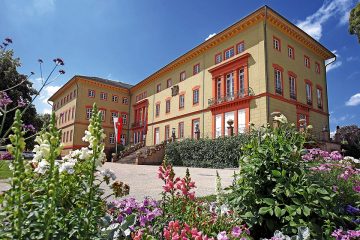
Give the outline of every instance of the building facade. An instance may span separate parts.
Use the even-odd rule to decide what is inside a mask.
[[[323,128],[329,126],[329,115],[327,100],[326,70],[325,61],[336,57],[333,53],[269,7],[264,6],[181,56],[134,86],[97,78],[76,76],[51,97],[56,115],[60,120],[63,113],[71,109],[70,121],[58,125],[65,133],[65,142],[69,131],[69,144],[64,143],[69,150],[84,145],[81,138],[88,123],[87,118],[88,109],[95,101],[104,112],[104,126],[108,138],[106,144],[108,148],[114,145],[111,140],[114,132],[110,117],[115,112],[126,115],[126,124],[124,121],[124,142],[134,144],[145,141],[146,145],[154,145],[170,138],[173,131],[178,139],[194,137],[195,128],[200,129],[200,136],[212,138],[228,135],[226,122],[230,119],[234,121],[234,134],[243,133],[249,126],[249,122],[258,127],[271,121],[271,113],[277,111],[282,113],[291,121],[295,123],[304,118],[307,124],[312,124],[314,133],[320,133]],[[62,106],[61,101],[75,89],[75,84],[77,90],[76,101],[71,101]],[[110,98],[116,94],[119,98],[119,102],[112,102]],[[104,92],[108,96],[107,102],[102,100]],[[128,99],[127,104],[122,104],[123,97]]]

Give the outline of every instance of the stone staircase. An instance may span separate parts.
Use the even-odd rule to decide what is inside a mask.
[[[119,158],[116,162],[122,164],[126,164],[147,165],[159,165],[161,164],[164,157],[165,151],[165,145],[163,144],[159,144],[159,145],[144,147],[140,148],[133,152],[124,156],[119,156]]]

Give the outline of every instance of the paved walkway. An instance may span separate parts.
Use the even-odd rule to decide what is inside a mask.
[[[117,179],[126,183],[130,186],[130,192],[129,196],[134,197],[139,200],[143,199],[144,196],[149,196],[160,200],[163,182],[157,176],[158,166],[134,165],[129,164],[109,163],[110,162],[104,164],[103,169],[110,168],[115,172]],[[190,174],[192,179],[196,184],[196,196],[202,196],[216,193],[215,192],[215,187],[216,169],[194,168],[189,168]],[[219,169],[218,172],[222,179],[222,186],[224,187],[230,185],[233,179],[233,174],[236,169]],[[186,167],[174,167],[175,174],[180,177],[184,177],[186,172]],[[6,182],[6,180],[0,180],[0,192],[6,190],[9,186]],[[107,187],[105,187],[105,195],[108,195],[112,191]]]

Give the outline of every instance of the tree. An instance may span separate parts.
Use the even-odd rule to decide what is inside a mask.
[[[351,126],[345,126],[338,129],[336,133],[335,138],[340,140],[341,142],[342,147],[345,151],[345,155],[352,156],[356,158],[360,158],[360,129],[358,126],[354,125],[349,125]]]
[[[26,132],[25,136],[28,149],[32,149],[34,145],[34,134],[41,129],[47,117],[37,114],[36,109],[33,103],[45,86],[46,86],[52,82],[61,74],[66,73],[62,70],[59,71],[59,75],[50,81],[50,77],[59,65],[64,65],[63,61],[60,58],[54,59],[55,66],[46,79],[44,80],[41,68],[42,60],[38,59],[40,66],[42,84],[39,90],[37,90],[33,87],[33,83],[28,78],[35,74],[32,72],[28,75],[21,74],[16,69],[21,66],[20,58],[15,58],[13,50],[7,50],[8,45],[12,43],[11,38],[6,38],[2,45],[0,43],[0,147],[10,142],[8,138],[7,138],[11,130],[16,109],[20,109],[24,117],[23,121]]]
[[[350,13],[349,22],[349,31],[351,35],[357,35],[359,43],[360,43],[360,3],[358,3],[357,6],[352,9]]]

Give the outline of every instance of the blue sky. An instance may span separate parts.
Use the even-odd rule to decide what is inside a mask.
[[[304,1],[290,1],[276,0],[272,1],[238,0],[206,1],[184,0],[180,1],[158,0],[109,0],[105,1],[85,0],[2,0],[0,11],[0,38],[10,37],[14,40],[13,48],[17,57],[20,57],[23,65],[20,70],[23,73],[35,72],[39,73],[37,59],[42,57],[46,73],[52,66],[52,58],[61,57],[65,62],[64,68],[66,73],[46,88],[36,105],[39,113],[50,112],[50,106],[46,104],[46,99],[75,74],[97,76],[135,84],[163,66],[205,40],[210,34],[219,32],[256,9],[266,4],[300,27],[338,55],[337,61],[328,70],[328,84],[331,131],[338,125],[360,124],[360,46],[355,36],[349,35],[347,17],[350,10],[360,0]],[[37,87],[39,75],[35,75],[33,79]]]

